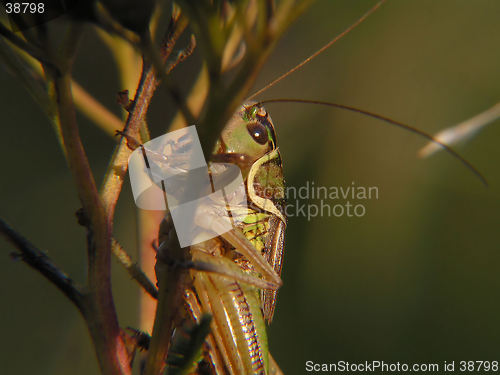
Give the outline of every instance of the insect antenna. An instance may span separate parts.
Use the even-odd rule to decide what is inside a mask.
[[[392,119],[388,117],[365,110],[351,106],[337,103],[324,101],[303,99],[292,99],[288,98],[286,99],[270,99],[259,101],[251,106],[259,106],[270,103],[292,103],[313,104],[327,106],[361,114],[380,120],[384,122],[398,127],[418,135],[445,149],[452,156],[459,161],[468,169],[487,187],[488,183],[485,177],[468,161],[452,148],[429,134],[417,128]]]
[[[456,159],[468,169],[486,186],[488,186],[486,178],[468,161],[452,148],[429,134],[419,129],[379,114],[351,106],[330,102],[314,100],[300,99],[269,99],[260,101],[251,105],[250,108],[268,103],[297,103],[323,105],[358,113],[374,118],[409,131],[420,136],[441,147]],[[261,94],[298,70],[324,52],[334,44],[362,23],[382,5],[387,0],[380,0],[356,21],[314,53],[295,66],[266,85],[246,99],[250,100]]]
[[[373,13],[387,0],[382,0],[377,3],[364,14],[354,23],[352,24],[342,32],[336,36],[317,51],[289,70],[275,79],[271,82],[251,95],[251,96],[247,98],[247,101],[261,94],[301,68],[308,63],[321,54],[346,35],[353,30],[369,17]]]

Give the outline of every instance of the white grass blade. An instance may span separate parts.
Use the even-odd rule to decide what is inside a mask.
[[[500,117],[500,102],[492,107],[481,113],[456,125],[443,130],[437,133],[434,137],[439,141],[445,144],[450,145],[469,139],[485,126],[491,123]],[[429,142],[426,146],[419,150],[418,156],[423,158],[431,155],[438,151],[443,150],[443,147],[433,142]]]

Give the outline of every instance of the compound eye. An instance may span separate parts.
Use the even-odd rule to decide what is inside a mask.
[[[266,127],[262,124],[258,122],[253,122],[255,123],[250,123],[247,125],[247,129],[249,133],[255,141],[261,145],[265,145],[268,141],[268,135]]]

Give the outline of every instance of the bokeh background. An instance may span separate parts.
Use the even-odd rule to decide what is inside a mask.
[[[321,107],[296,104],[275,104],[267,106],[277,128],[287,184],[298,188],[309,182],[324,186],[378,186],[380,199],[365,201],[366,215],[361,218],[335,217],[289,218],[283,277],[275,318],[269,330],[271,351],[286,374],[305,374],[305,361],[325,362],[374,360],[441,363],[445,360],[500,360],[500,248],[499,244],[500,180],[500,123],[492,124],[458,150],[488,178],[488,189],[456,160],[444,152],[422,161],[415,155],[425,141],[414,135],[359,115]],[[487,0],[465,1],[391,1],[322,56],[265,94],[261,98],[296,98],[329,100],[374,111],[433,133],[479,113],[500,100],[500,2]],[[73,216],[79,206],[74,186],[50,125],[24,88],[0,65],[0,107],[1,141],[0,213],[78,281],[85,278],[85,234]],[[0,373],[5,374],[98,374],[97,364],[86,329],[74,307],[40,275],[8,257],[10,245],[1,239],[0,284]],[[318,0],[281,40],[259,78],[256,89],[306,57],[352,23],[372,5],[374,1]],[[112,58],[96,36],[89,32],[81,47],[75,71],[76,80],[117,114],[115,95],[120,88]],[[139,289],[115,262],[113,283],[121,325],[137,326]],[[115,142],[80,115],[81,133],[96,175],[102,177]],[[130,190],[124,189],[116,216],[116,236],[136,257],[137,221]],[[155,99],[148,119],[154,136],[160,135],[173,115],[174,107],[161,92]],[[177,82],[188,90],[198,65],[196,54],[176,72]]]

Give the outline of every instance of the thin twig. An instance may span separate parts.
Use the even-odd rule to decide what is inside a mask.
[[[21,52],[18,48],[11,45],[7,42],[0,38],[0,57],[5,65],[18,79],[24,86],[49,119],[53,117],[51,113],[51,109],[52,105],[47,94],[47,89],[45,83],[42,79],[41,68],[39,62],[26,53]],[[38,69],[33,67],[32,63],[38,65]]]
[[[175,60],[171,63],[170,63],[166,69],[167,74],[170,74],[175,67],[176,67],[181,63],[187,59],[193,53],[196,46],[196,40],[194,36],[195,35],[192,35],[188,46],[180,51],[179,52]]]
[[[162,83],[176,104],[188,123],[194,123],[195,119],[177,87],[173,83],[164,66],[165,58],[157,50],[149,34],[145,34],[141,40],[141,48],[147,60],[151,63],[154,70],[154,73],[157,77],[157,84]]]
[[[16,247],[19,252],[14,253],[23,261],[41,274],[61,291],[68,299],[72,301],[79,310],[83,312],[83,304],[84,296],[79,288],[77,287],[69,276],[58,268],[45,253],[36,247],[24,237],[7,224],[4,220],[0,218],[0,232]]]
[[[113,136],[115,135],[117,130],[121,130],[123,127],[123,121],[118,118],[118,117],[105,107],[77,83],[73,79],[71,87],[75,104],[81,112],[96,124],[100,128],[105,131],[108,135]]]
[[[140,134],[140,130],[144,123],[145,119],[151,100],[159,82],[153,67],[143,61],[143,71],[141,77],[125,127],[123,131],[128,135],[137,139],[141,139]],[[112,218],[114,213],[114,209],[120,193],[128,166],[128,159],[132,151],[128,147],[126,141],[122,138],[113,155],[101,189],[101,195],[108,217]],[[184,18],[180,18],[178,22],[173,20],[171,25],[167,33],[167,37],[175,41],[185,29],[187,23]],[[171,54],[175,43],[171,41],[167,41],[162,47],[161,52],[162,60],[165,61]]]
[[[130,91],[135,90],[141,74],[141,57],[136,48],[128,43],[128,42],[119,36],[110,34],[100,28],[96,28],[96,32],[111,53],[115,62],[120,80],[120,84],[123,89],[127,89]]]
[[[156,300],[158,296],[158,290],[151,280],[147,276],[137,264],[133,262],[130,256],[120,244],[117,240],[113,238],[112,241],[112,251],[119,261],[125,268],[129,273],[132,278],[137,281],[142,288],[150,295]]]
[[[53,69],[53,70],[57,71],[57,68],[52,61],[49,60],[44,52],[38,47],[28,43],[24,40],[13,33],[4,24],[0,22],[0,35],[4,36],[8,40],[16,46],[24,51],[34,58]]]
[[[105,6],[100,3],[96,2],[94,8],[94,13],[99,21],[99,25],[109,32],[118,35],[127,41],[132,45],[137,45],[139,42],[139,38],[137,34],[127,29],[114,19],[110,13]]]
[[[197,78],[191,89],[190,93],[187,95],[186,100],[188,106],[191,112],[195,117],[199,117],[200,114],[207,97],[208,93],[208,73],[205,65],[203,65],[200,70]],[[172,131],[189,125],[186,121],[181,112],[179,110],[175,116],[168,128],[168,131]]]
[[[109,135],[114,137],[116,130],[121,130],[123,126],[123,122],[100,102],[73,79],[71,84],[73,97],[76,107],[86,116]],[[13,67],[18,74],[17,75],[25,84],[29,91],[35,98],[46,114],[50,121],[54,122],[54,117],[50,112],[49,99],[47,95],[47,89],[41,85],[36,85],[38,79],[45,79],[42,68],[39,61],[26,54],[22,53],[17,55],[23,60],[17,62]],[[15,52],[0,40],[0,55],[4,55],[6,59],[10,57],[9,65],[12,66],[14,62]],[[24,72],[30,68],[24,68],[25,62],[32,70],[30,75]]]

